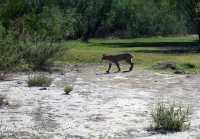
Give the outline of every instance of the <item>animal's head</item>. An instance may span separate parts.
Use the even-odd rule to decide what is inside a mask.
[[[106,54],[103,54],[102,57],[101,61],[102,59],[102,61],[106,59]]]

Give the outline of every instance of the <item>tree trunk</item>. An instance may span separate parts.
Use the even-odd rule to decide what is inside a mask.
[[[95,34],[97,30],[101,23],[101,20],[100,19],[98,20],[93,24],[88,24],[87,31],[83,34],[82,39],[82,41],[87,42],[88,42],[88,41],[91,36],[94,37]]]
[[[83,35],[81,40],[84,42],[88,42],[90,35],[90,30],[87,30]]]
[[[91,28],[89,23],[88,23],[86,32],[84,32],[82,38],[80,39],[84,42],[88,42],[90,36]]]
[[[200,43],[200,21],[197,25],[197,28],[198,40]]]
[[[198,40],[200,43],[200,32],[198,32]]]

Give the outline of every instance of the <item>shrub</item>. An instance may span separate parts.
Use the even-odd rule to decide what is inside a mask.
[[[152,128],[157,131],[164,132],[176,132],[184,130],[189,128],[190,126],[190,116],[189,107],[185,108],[181,105],[178,106],[178,105],[173,104],[167,105],[163,103],[158,103],[156,107],[154,108],[152,112],[152,116],[154,124],[154,125]]]
[[[73,87],[69,86],[65,86],[64,91],[67,95],[73,90]]]
[[[27,81],[29,87],[49,87],[51,85],[52,79],[51,79],[48,77],[44,75],[36,75],[38,76],[29,77],[28,83]]]
[[[197,67],[195,66],[197,65],[190,63],[186,63],[182,64],[183,67],[192,69]]]
[[[21,61],[20,54],[19,54],[17,46],[9,46],[6,44],[2,44],[1,42],[0,47],[0,80],[5,80],[8,76],[9,72],[13,71]]]
[[[22,47],[23,54],[23,58],[25,62],[26,63],[30,65],[33,70],[48,70],[49,67],[52,63],[52,59],[57,57],[57,56],[61,57],[64,51],[63,52],[63,47],[59,46],[41,45],[34,45],[32,46]]]
[[[7,101],[5,96],[0,95],[0,106],[7,105],[8,105],[8,101]]]
[[[191,63],[180,63],[182,64],[177,64],[177,68],[175,72],[173,73],[178,74],[184,74],[190,72],[195,72],[195,69],[199,68],[198,67],[198,65]]]

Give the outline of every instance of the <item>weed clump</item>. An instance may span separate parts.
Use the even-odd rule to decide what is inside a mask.
[[[152,127],[153,130],[161,132],[176,132],[184,130],[189,128],[190,126],[190,111],[189,107],[185,108],[184,106],[180,105],[170,104],[172,105],[167,105],[163,103],[158,103],[154,109],[153,110],[151,115],[152,115],[153,122],[154,124]]]
[[[171,61],[172,62],[168,61],[163,61],[165,62],[156,63],[158,64],[153,65],[153,69],[160,70],[165,70],[172,71],[176,74],[184,74],[191,73],[195,73],[198,68],[199,70],[199,65],[187,62],[185,63],[178,63]]]
[[[71,86],[65,86],[64,89],[65,94],[69,95],[68,94],[73,90],[73,87]]]
[[[0,95],[0,106],[7,105],[8,105],[8,101],[7,101],[5,96]]]
[[[195,72],[197,68],[198,69],[199,68],[198,65],[191,63],[181,63],[183,64],[178,64],[177,66],[177,70],[173,73],[178,74],[184,74],[190,72]]]
[[[29,77],[28,81],[27,82],[29,87],[49,87],[51,85],[52,79],[44,75],[36,75],[38,76]]]
[[[190,69],[193,69],[197,67],[195,64],[189,63],[184,63],[180,65],[184,68]]]

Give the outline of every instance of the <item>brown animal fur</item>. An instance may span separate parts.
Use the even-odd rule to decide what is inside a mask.
[[[102,61],[105,60],[109,61],[109,66],[107,72],[108,73],[109,73],[113,62],[117,67],[118,68],[118,72],[119,72],[121,71],[119,63],[120,61],[124,61],[128,63],[129,64],[130,64],[129,72],[130,71],[133,69],[134,65],[133,61],[132,63],[133,55],[129,53],[123,53],[125,54],[110,55],[105,55],[105,53],[102,57]]]

